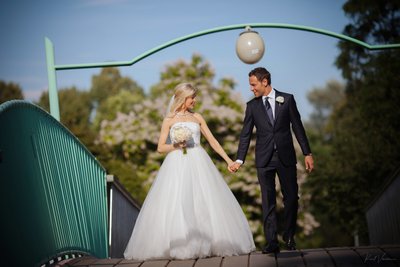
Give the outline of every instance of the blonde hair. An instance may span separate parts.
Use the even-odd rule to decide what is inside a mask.
[[[184,104],[187,97],[195,96],[197,94],[197,90],[192,84],[188,83],[183,83],[179,84],[175,87],[174,100],[169,110],[169,112],[168,117],[173,116],[181,109]]]

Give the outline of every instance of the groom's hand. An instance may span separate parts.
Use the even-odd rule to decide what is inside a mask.
[[[241,164],[237,162],[234,162],[229,165],[229,169],[231,172],[235,172],[239,169]]]
[[[309,173],[311,173],[314,168],[314,163],[313,158],[311,154],[305,156],[305,163],[306,171]]]

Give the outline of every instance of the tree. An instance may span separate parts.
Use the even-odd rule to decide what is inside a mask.
[[[0,104],[10,100],[17,99],[24,99],[22,92],[22,90],[18,84],[11,82],[8,83],[0,80]]]
[[[99,105],[97,110],[95,119],[93,123],[96,130],[102,120],[114,120],[119,112],[124,113],[128,113],[132,109],[134,105],[142,101],[144,97],[142,93],[136,94],[129,92],[128,90],[122,89],[114,95],[110,96],[102,101],[104,102]]]
[[[332,153],[335,149],[332,142],[332,135],[328,126],[332,116],[343,104],[346,99],[344,92],[345,85],[335,81],[328,81],[325,86],[313,88],[307,95],[309,102],[314,106],[314,110],[311,114],[309,121],[306,124],[307,133],[316,161],[316,170],[308,176],[304,186],[304,191],[310,196],[309,201],[309,212],[315,216],[315,218],[322,227],[318,227],[314,231],[311,239],[305,245],[308,247],[328,247],[349,245],[353,244],[351,235],[343,234],[346,230],[342,224],[338,224],[338,219],[334,214],[327,212],[333,205],[330,189],[337,181],[331,177],[337,171],[332,168]]]
[[[332,138],[331,163],[327,172],[331,181],[327,190],[327,196],[331,202],[327,210],[334,216],[345,230],[343,233],[350,235],[356,232],[360,235],[361,243],[368,243],[367,225],[365,219],[364,210],[382,185],[385,179],[397,168],[400,161],[400,140],[396,137],[400,129],[400,111],[397,107],[400,100],[400,81],[398,77],[398,70],[400,66],[400,50],[389,50],[372,52],[348,42],[342,41],[338,44],[341,52],[337,59],[336,64],[342,71],[343,75],[347,82],[345,94],[346,99],[329,120],[328,131]],[[352,19],[352,23],[345,27],[344,34],[363,40],[369,43],[400,43],[400,2],[396,0],[377,1],[369,0],[364,1],[350,0],[343,7],[346,14]]]
[[[316,87],[311,90],[307,95],[308,101],[314,106],[314,110],[311,114],[309,120],[307,124],[308,128],[316,131],[321,137],[325,130],[329,118],[333,111],[344,98],[344,85],[339,82],[335,80],[330,80],[332,81],[328,81],[325,87]]]
[[[203,57],[197,54],[194,54],[191,59],[191,63],[188,63],[183,60],[178,61],[173,64],[167,65],[165,70],[160,74],[160,83],[152,86],[150,95],[154,97],[155,96],[166,93],[169,95],[172,95],[174,87],[178,84],[184,82],[190,82],[198,87],[203,85],[208,86],[212,83],[212,79],[213,79],[215,75],[211,68],[209,63],[205,61]]]
[[[72,87],[68,88],[59,89],[58,94],[60,106],[60,121],[76,136],[87,146],[90,148],[94,137],[94,133],[90,129],[91,100],[88,92],[78,90],[76,87]],[[48,92],[43,92],[39,100],[38,105],[48,111],[50,110],[49,105],[49,99]]]
[[[117,112],[127,112],[131,108],[133,104],[140,102],[144,97],[144,91],[135,81],[128,77],[123,77],[117,68],[103,68],[99,75],[94,75],[92,78],[92,84],[90,92],[93,103],[95,117],[93,125],[96,130],[99,128],[99,123],[104,119],[110,120],[115,118]]]
[[[113,67],[108,68],[103,68],[99,75],[94,75],[92,78],[92,84],[90,92],[93,100],[99,103],[101,103],[106,99],[111,96],[116,95],[119,91],[125,90],[135,95],[144,96],[143,90],[137,83],[128,77],[122,77],[118,69]]]

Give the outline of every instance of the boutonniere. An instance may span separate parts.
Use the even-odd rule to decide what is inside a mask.
[[[279,104],[283,104],[284,102],[284,97],[282,96],[278,96],[277,98],[276,96],[276,100],[275,98],[276,102],[278,102]]]

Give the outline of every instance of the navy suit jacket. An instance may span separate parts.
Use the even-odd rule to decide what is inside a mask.
[[[249,147],[254,126],[256,127],[256,141],[255,152],[256,168],[266,167],[270,160],[274,151],[274,142],[278,151],[278,155],[282,163],[286,166],[295,165],[297,161],[293,144],[293,140],[291,130],[292,129],[301,148],[304,155],[310,154],[311,152],[308,141],[295,100],[293,95],[275,90],[275,99],[279,96],[283,97],[284,103],[275,102],[275,122],[273,127],[268,117],[267,112],[261,97],[255,98],[248,102],[247,105],[238,148],[237,159],[244,161]]]

